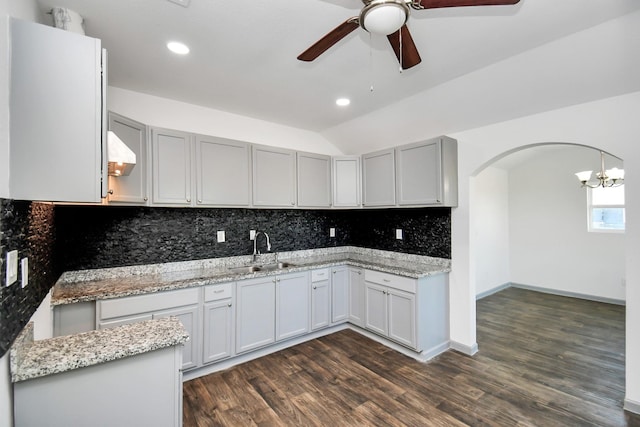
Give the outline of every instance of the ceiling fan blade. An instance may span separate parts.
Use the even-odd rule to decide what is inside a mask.
[[[458,7],[469,6],[481,6],[504,5],[511,5],[516,4],[521,0],[421,0],[420,3],[421,6],[426,9],[437,8]]]
[[[352,17],[347,20],[335,28],[298,56],[297,59],[303,61],[313,61],[319,56],[335,44],[341,40],[357,28],[359,27],[358,21],[358,17]]]
[[[421,58],[407,26],[405,24],[401,29],[387,36],[390,43],[403,69],[408,69],[420,63],[421,62]],[[402,45],[402,56],[400,56],[400,45]]]

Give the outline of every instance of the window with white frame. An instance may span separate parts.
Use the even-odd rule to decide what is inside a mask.
[[[587,194],[588,204],[588,231],[593,232],[624,232],[625,228],[625,210],[624,185],[616,187],[606,187],[588,188]]]

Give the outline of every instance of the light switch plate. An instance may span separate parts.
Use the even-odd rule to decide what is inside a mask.
[[[250,230],[250,240],[255,240],[255,238],[256,230]]]
[[[18,251],[14,250],[7,253],[6,258],[6,286],[9,286],[16,282],[18,277]]]
[[[396,229],[396,239],[402,240],[403,238],[403,233],[402,229]]]
[[[28,283],[28,258],[26,257],[21,260],[21,284],[22,288],[26,287]]]
[[[220,231],[217,231],[217,242],[219,243],[221,242],[225,242],[226,239],[225,232],[224,230]]]
[[[330,237],[334,237],[336,236],[336,232],[335,228],[331,227],[329,231]]]

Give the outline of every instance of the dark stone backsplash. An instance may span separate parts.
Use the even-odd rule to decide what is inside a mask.
[[[26,324],[60,275],[54,264],[54,246],[55,242],[54,221],[54,206],[50,204],[0,199],[0,264],[1,268],[0,281],[0,356],[4,355],[17,335]],[[20,266],[18,270],[18,281],[6,288],[6,253],[12,250],[18,250],[18,260],[28,257],[29,272],[28,285],[22,289]]]
[[[29,320],[62,271],[180,261],[250,254],[254,245],[248,238],[250,229],[265,231],[270,235],[273,251],[287,251],[348,245],[447,258],[451,255],[451,224],[449,208],[384,209],[368,210],[279,210],[160,208],[59,205],[0,199],[0,313],[0,357],[4,355],[15,338]],[[9,288],[5,286],[5,261],[7,251],[19,250],[19,259],[29,257],[29,285],[23,289],[19,280]],[[225,230],[226,242],[216,243],[217,230]],[[404,240],[395,240],[395,228],[403,228]],[[336,238],[329,238],[329,227],[336,227]],[[264,240],[260,236],[259,245],[264,251]]]
[[[180,261],[250,254],[253,250],[253,242],[249,240],[249,229],[255,229],[269,233],[273,252],[350,245],[446,258],[450,258],[450,208],[434,208],[342,211],[330,210],[206,209],[81,206],[57,206],[56,211],[56,224],[59,260],[62,271]],[[217,230],[225,230],[226,242],[217,244],[216,235]],[[404,240],[395,240],[395,228],[403,228]],[[336,227],[336,238],[329,238],[329,227]],[[260,237],[257,244],[264,250],[264,240]]]

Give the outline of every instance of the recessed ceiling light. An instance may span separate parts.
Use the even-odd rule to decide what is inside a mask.
[[[167,43],[167,48],[171,51],[177,54],[184,55],[189,53],[190,51],[189,47],[182,43],[173,41]]]
[[[348,106],[350,103],[350,99],[346,98],[338,98],[336,101],[336,105],[341,106]]]

